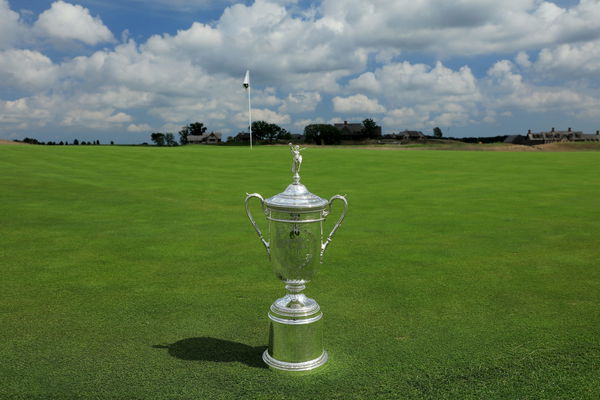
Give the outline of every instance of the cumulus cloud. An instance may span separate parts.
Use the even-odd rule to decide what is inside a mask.
[[[386,108],[379,104],[376,99],[371,99],[362,94],[358,94],[347,97],[341,97],[337,96],[332,99],[334,111],[347,114],[352,113],[384,113]]]
[[[425,64],[414,64],[406,62],[390,63],[372,72],[366,72],[348,82],[348,90],[363,90],[379,97],[385,102],[389,111],[384,114],[384,123],[388,130],[395,130],[408,127],[421,128],[437,125],[466,125],[480,114],[482,96],[479,89],[477,80],[468,67],[464,66],[455,71],[438,62],[432,67]],[[355,109],[361,109],[358,104]],[[370,111],[374,112],[372,106]]]
[[[575,44],[564,44],[551,48],[545,48],[540,51],[537,60],[534,65],[535,71],[554,78],[567,79],[579,79],[583,77],[591,78],[596,80],[600,71],[600,40]]]
[[[515,58],[515,61],[521,66],[525,68],[529,68],[532,64],[527,53],[520,51]]]
[[[93,45],[104,42],[115,42],[114,37],[110,31],[103,23],[100,18],[91,16],[88,9],[78,5],[74,5],[60,0],[52,3],[51,8],[41,13],[35,23],[34,28],[41,34],[48,36],[49,38],[63,40],[77,40],[89,45]]]
[[[0,0],[0,50],[12,47],[21,40],[26,35],[27,31],[19,16],[19,14],[11,10],[7,0]]]
[[[150,130],[150,125],[144,123],[142,124],[132,124],[128,125],[127,130],[129,132],[146,132]]]
[[[276,112],[269,109],[252,109],[252,116],[255,121],[259,120],[263,120],[271,123],[280,124],[288,124],[291,120],[289,115]],[[247,116],[244,112],[241,115],[241,120],[247,121]],[[237,119],[240,120],[240,118]]]
[[[55,83],[58,77],[59,68],[46,56],[37,51],[10,49],[11,50],[0,51],[0,81],[4,82],[4,85],[11,86],[22,91],[28,92],[48,89]]]
[[[61,123],[63,126],[86,126],[97,129],[108,128],[115,124],[120,124],[130,122],[134,119],[131,116],[123,112],[118,112],[113,109],[92,110],[82,109],[72,109],[67,112]]]
[[[405,129],[422,129],[426,124],[429,118],[429,114],[424,111],[420,112],[411,107],[403,107],[388,111],[383,119],[383,124],[388,127],[393,127],[394,129],[399,131]]]
[[[188,29],[178,31],[176,35],[154,35],[141,47],[141,51],[164,57],[189,60],[194,66],[199,65],[209,74],[225,73],[230,76],[241,76],[244,66],[252,71],[253,82],[274,85],[283,90],[304,91],[336,91],[339,87],[336,81],[348,71],[359,70],[366,61],[368,52],[347,45],[339,46],[339,34],[326,25],[297,16],[287,10],[284,5],[269,0],[256,0],[252,5],[236,4],[226,9],[216,23],[210,25],[195,23]]]
[[[479,97],[476,80],[468,66],[463,66],[457,71],[448,68],[438,61],[433,68],[425,64],[413,64],[406,62],[389,64],[379,69],[375,70],[374,74],[380,86],[385,88],[385,96],[396,102],[403,103],[407,101],[421,103],[443,100],[444,102],[451,101],[476,101]]]
[[[276,89],[273,87],[267,87],[262,90],[252,90],[252,104],[256,106],[263,107],[274,107],[281,106],[283,102],[283,99],[277,96]]]
[[[20,98],[13,101],[0,101],[0,123],[4,127],[22,129],[26,129],[35,126],[44,126],[47,120],[50,116],[48,110],[39,107],[35,100],[28,98]]]
[[[581,90],[557,87],[536,85],[526,82],[523,76],[517,72],[514,64],[508,60],[499,60],[487,71],[488,101],[494,109],[516,108],[532,112],[556,112],[584,116],[597,115],[600,104],[597,96],[592,96]]]
[[[311,111],[315,110],[316,106],[320,103],[321,99],[321,95],[317,92],[300,92],[298,93],[290,93],[284,101],[283,105],[279,109],[279,111],[285,113],[285,112],[298,113],[304,112]]]
[[[435,0],[412,1],[408,0],[380,0],[368,2],[357,0],[323,0],[322,14],[329,20],[339,25],[339,30],[345,33],[349,40],[357,45],[377,49],[389,49],[433,52],[446,55],[488,54],[492,52],[510,52],[539,47],[558,42],[575,42],[600,36],[600,25],[596,23],[600,16],[600,2],[596,0],[581,0],[579,4],[567,9],[546,1],[524,0],[510,0],[506,1],[486,0],[441,1]]]
[[[108,85],[91,92],[85,92],[78,96],[77,101],[78,103],[87,107],[114,107],[118,109],[143,108],[156,103],[158,95],[148,90],[142,91],[129,89],[127,86]]]
[[[373,72],[365,72],[358,77],[350,81],[348,85],[349,89],[357,91],[364,91],[374,93],[381,93],[381,85],[376,77]]]

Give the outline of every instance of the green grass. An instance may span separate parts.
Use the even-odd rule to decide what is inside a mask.
[[[328,251],[317,278],[305,292],[318,301],[325,315],[325,343],[331,359],[323,372],[305,376],[280,375],[262,367],[260,355],[266,344],[268,306],[285,292],[270,270],[264,250],[243,211],[245,192],[259,192],[268,197],[283,190],[291,179],[289,150],[284,147],[230,148],[201,146],[176,148],[0,146],[0,399],[396,399],[600,399],[600,152],[540,153],[419,151],[415,152],[312,148],[303,152],[302,178],[311,191],[324,197],[347,193],[351,210]]]

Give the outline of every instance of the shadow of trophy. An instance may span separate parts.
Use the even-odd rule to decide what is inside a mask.
[[[240,362],[251,367],[260,368],[266,368],[265,364],[260,361],[260,354],[264,352],[267,346],[260,346],[254,347],[241,343],[209,337],[196,337],[183,339],[171,344],[163,345],[154,345],[153,348],[164,349],[168,350],[169,355],[179,359],[191,361],[230,362]]]

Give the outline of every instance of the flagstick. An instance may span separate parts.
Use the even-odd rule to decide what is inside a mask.
[[[250,147],[252,151],[252,130],[251,126],[252,122],[251,113],[251,99],[250,86],[249,84],[247,88],[248,92],[248,104],[249,112],[248,110],[249,120],[249,125],[250,143]]]

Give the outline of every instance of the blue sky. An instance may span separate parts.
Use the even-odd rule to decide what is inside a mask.
[[[103,142],[134,143],[148,141],[151,132],[175,132],[190,122],[200,121],[226,136],[247,129],[247,98],[241,84],[246,68],[251,70],[254,120],[263,119],[299,133],[308,123],[374,120],[388,133],[414,128],[429,133],[436,126],[453,136],[488,136],[571,127],[591,133],[600,127],[600,0],[541,1],[537,0],[370,0],[328,0],[318,1],[264,0],[248,1],[172,0],[74,1],[0,0],[0,139],[19,139],[27,136],[45,140],[99,139]]]

